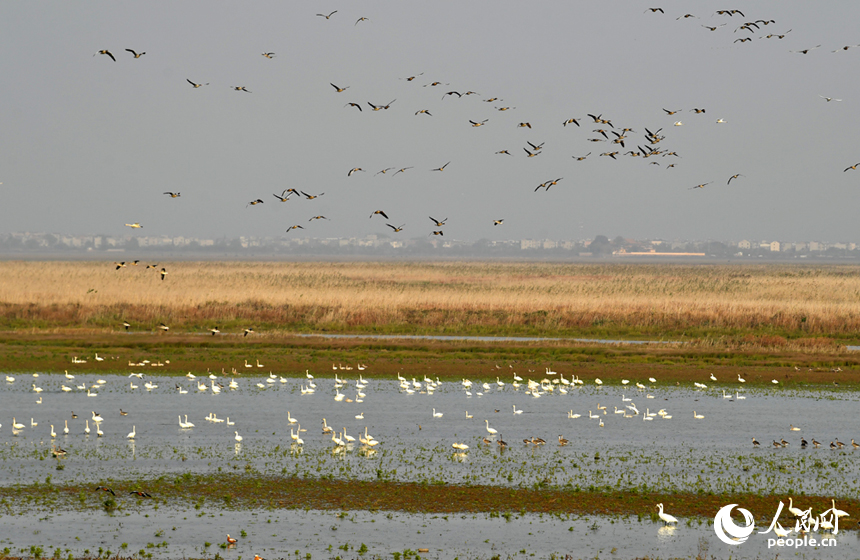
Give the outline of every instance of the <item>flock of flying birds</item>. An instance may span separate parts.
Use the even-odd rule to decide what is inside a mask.
[[[592,125],[596,126],[584,140],[594,144],[605,143],[606,148],[596,156],[617,161],[622,157],[639,159],[649,165],[674,169],[682,156],[675,150],[663,147],[667,142],[668,134],[663,127],[642,127],[638,130],[615,122],[610,116],[596,111],[583,116],[568,116],[558,121],[563,127],[584,130],[583,126]],[[539,132],[540,127],[528,121],[505,116],[517,108],[503,104],[503,99],[496,96],[483,96],[475,91],[457,88],[444,92],[436,103],[437,107],[416,104],[408,110],[416,117],[431,118],[455,102],[466,103],[468,99],[481,99],[483,103],[471,105],[478,116],[462,124],[474,128],[515,127],[530,132]],[[784,39],[793,30],[756,36],[777,23],[774,19],[764,18],[750,20],[741,9],[728,9],[715,11],[710,17],[731,18],[739,23],[733,31],[746,36],[735,38],[733,42],[749,42],[755,39]],[[363,114],[391,110],[397,99],[385,103],[354,100],[347,100],[343,107]],[[506,147],[495,151],[496,155],[512,157],[517,153],[528,158],[534,158],[542,155],[545,143],[526,140],[521,152]],[[310,193],[294,188],[286,188],[280,194],[272,193],[277,202],[286,203],[293,198],[308,201],[322,197],[326,192]],[[663,116],[688,115],[693,119],[708,118],[706,107],[662,108]],[[398,167],[385,167],[372,175],[393,177],[413,171],[415,165]],[[565,178],[557,177],[538,182],[531,192],[542,190],[546,193]],[[447,219],[441,220],[428,216],[435,227],[427,236],[443,236]],[[348,85],[328,82],[333,89],[332,96],[358,93]],[[362,167],[351,167],[345,173],[346,177],[353,178],[368,171]],[[394,233],[402,233],[407,227],[406,222],[398,225],[394,221],[385,223]],[[371,220],[378,215],[389,221],[390,212],[384,208],[376,208],[370,215]],[[337,9],[327,13],[315,14],[327,21],[341,16]],[[435,88],[449,85],[435,79],[422,84],[423,88]],[[589,151],[583,155],[572,155],[573,161],[580,162],[587,160],[595,152]],[[745,175],[738,173],[727,173],[726,186]],[[426,170],[430,172],[444,172],[453,162],[448,160],[444,165]],[[688,187],[689,190],[703,189],[716,181],[711,180]],[[696,14],[686,13],[674,18],[678,20],[701,19]],[[267,201],[261,197],[247,202],[246,207],[262,205]],[[306,223],[331,219],[324,215],[319,214],[309,217]],[[706,30],[715,31],[730,24],[721,23],[717,25],[702,25]],[[195,90],[211,84],[207,82],[187,81]],[[245,85],[230,85],[231,90],[252,93]],[[400,79],[411,83],[423,76],[423,72]],[[646,8],[645,13],[666,14],[661,7]],[[180,198],[181,192],[167,191],[163,193],[173,199]],[[290,226],[285,232],[306,228],[300,222]],[[817,46],[791,52],[806,54],[821,47]],[[117,61],[111,51],[105,49],[97,52]],[[124,49],[137,59],[147,53]],[[268,59],[276,59],[276,52],[262,52],[262,56]],[[846,51],[859,45],[845,45],[831,52]],[[504,218],[492,219],[493,226],[503,225]],[[681,119],[671,123],[675,127],[685,126]],[[720,125],[727,123],[726,119],[718,118],[713,122]],[[826,102],[842,100],[821,95]],[[856,170],[860,163],[848,167],[843,171]],[[359,16],[354,25],[370,19]],[[143,227],[138,223],[125,225],[134,228]],[[404,105],[402,100],[397,107]]]

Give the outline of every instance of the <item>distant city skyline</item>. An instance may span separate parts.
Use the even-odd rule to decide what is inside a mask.
[[[725,4],[666,1],[661,14],[638,2],[478,2],[443,0],[434,3],[364,2],[325,5],[264,0],[250,4],[193,0],[179,3],[134,4],[97,1],[80,4],[7,3],[0,7],[0,51],[6,107],[0,140],[0,233],[31,231],[99,232],[117,237],[139,222],[145,234],[208,238],[279,237],[298,224],[303,235],[330,238],[391,234],[420,237],[442,228],[445,239],[589,239],[609,231],[630,238],[695,239],[850,240],[855,237],[855,199],[860,188],[860,125],[857,32],[860,6],[857,2],[738,4],[744,15],[719,15]],[[447,222],[437,227],[429,216]]]

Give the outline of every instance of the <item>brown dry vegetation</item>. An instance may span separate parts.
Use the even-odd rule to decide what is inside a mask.
[[[125,319],[148,331],[162,320],[174,329],[195,330],[202,325],[239,324],[293,331],[482,333],[548,335],[610,334],[634,338],[662,335],[701,337],[711,334],[736,336],[739,341],[763,346],[783,344],[786,339],[805,339],[801,344],[812,348],[834,344],[822,336],[853,340],[860,328],[860,276],[853,266],[488,263],[359,263],[187,262],[161,263],[170,271],[165,281],[142,265],[117,270],[108,262],[0,262],[0,325],[9,328],[57,326],[114,329]]]

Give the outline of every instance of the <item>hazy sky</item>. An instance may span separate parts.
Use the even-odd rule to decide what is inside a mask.
[[[860,241],[856,220],[860,170],[842,170],[860,161],[860,47],[830,52],[860,42],[860,1],[778,2],[437,1],[207,2],[5,2],[0,5],[3,109],[0,113],[0,232],[23,231],[134,235],[350,237],[378,233],[420,238],[437,229],[427,216],[449,220],[442,230],[452,239],[583,238],[598,235],[658,238]],[[608,117],[616,129],[633,128],[624,147],[586,139],[602,138],[587,113]],[[666,136],[656,147],[681,155],[643,159],[622,154],[645,144],[644,127]],[[289,187],[324,197],[280,203],[273,195]],[[737,27],[761,19],[777,21],[752,33]],[[545,145],[537,157],[527,158],[527,141]],[[561,177],[559,184],[534,193],[537,184]],[[739,9],[746,15],[720,16],[715,10]],[[388,110],[371,111],[368,102],[382,106],[396,99]],[[303,224],[305,231],[284,232],[292,224]],[[395,235],[384,223],[406,227]],[[185,79],[212,85],[194,89]],[[598,154],[618,150],[617,161]],[[391,219],[367,216],[383,209]],[[180,191],[181,198],[170,199],[163,191]],[[117,60],[94,53],[108,48]],[[135,60],[126,48],[147,53]],[[330,20],[314,15],[337,10]],[[329,83],[350,87],[339,94]],[[789,52],[822,45],[806,54]],[[561,124],[578,117],[582,126]],[[367,171],[346,177],[355,166]],[[140,221],[142,231],[124,227]],[[643,11],[659,5],[666,13]],[[690,11],[699,18],[677,19]],[[443,172],[429,171],[451,161]],[[265,204],[245,206],[259,197]]]

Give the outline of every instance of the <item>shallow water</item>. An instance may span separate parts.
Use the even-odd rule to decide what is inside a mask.
[[[363,543],[367,548],[365,557],[390,557],[391,553],[429,548],[422,558],[489,558],[499,553],[502,558],[562,558],[568,554],[573,558],[677,558],[693,558],[705,551],[707,557],[758,558],[790,557],[801,558],[858,558],[858,532],[836,534],[836,548],[768,549],[766,536],[755,535],[742,545],[733,546],[721,543],[708,523],[681,523],[676,527],[645,520],[588,516],[513,515],[510,520],[485,514],[451,515],[416,515],[393,513],[294,511],[260,511],[242,512],[184,509],[148,508],[139,512],[108,514],[34,513],[17,516],[0,514],[0,522],[4,529],[0,546],[31,555],[31,547],[41,547],[48,555],[57,547],[66,554],[96,553],[101,550],[128,555],[143,550],[157,558],[174,558],[182,556],[214,556],[216,552],[226,559],[252,558],[256,553],[266,558],[291,557],[357,558]],[[239,540],[235,548],[222,548],[228,533]]]
[[[346,401],[356,397],[354,372],[343,401],[336,402],[333,373],[318,374],[315,394],[301,395],[308,378],[267,383],[265,373],[238,378],[239,389],[215,395],[196,389],[198,379],[151,377],[159,387],[147,392],[141,379],[132,380],[139,388],[132,391],[129,379],[110,375],[94,399],[82,391],[61,392],[61,385],[95,384],[97,375],[79,375],[71,382],[61,375],[21,376],[14,382],[0,384],[0,484],[29,483],[51,477],[56,482],[86,482],[179,472],[210,473],[250,466],[265,474],[331,475],[337,478],[506,485],[530,487],[538,484],[574,488],[637,488],[644,491],[778,492],[782,489],[840,497],[857,495],[860,485],[860,450],[854,452],[849,440],[860,436],[860,418],[856,413],[858,396],[851,392],[803,391],[775,389],[743,391],[741,400],[723,398],[723,386],[734,395],[739,383],[715,384],[705,390],[646,383],[648,390],[590,385],[534,397],[509,385],[472,388],[470,398],[460,383],[445,382],[434,393],[405,394],[395,380],[369,380],[362,403]],[[382,443],[371,453],[357,443],[337,451],[330,435],[321,435],[322,418],[335,429],[356,438],[366,430]],[[69,452],[61,472],[47,459],[52,442]],[[302,424],[304,446],[292,446],[288,413]],[[95,437],[96,424],[90,420],[90,436],[83,434],[85,421],[95,409],[106,419],[100,424],[105,437]],[[823,441],[822,449],[800,449],[800,436]],[[644,413],[664,409],[673,418],[643,421]],[[635,404],[641,413],[629,419],[613,411]],[[837,438],[848,444],[843,451],[831,451],[827,446]],[[197,426],[189,430],[178,427],[179,413]],[[465,454],[453,453],[454,441],[471,446]],[[521,443],[534,435],[548,442],[539,446]],[[210,412],[236,425],[206,421]],[[43,389],[40,405],[31,387],[34,381]],[[770,442],[784,438],[792,445],[774,449]],[[556,444],[559,434],[572,442],[563,448]],[[12,417],[26,427],[11,430]],[[757,437],[763,447],[753,449],[751,437]],[[244,438],[240,445],[233,440],[236,430]],[[485,422],[500,433],[490,437]],[[496,443],[501,437],[509,444],[503,450]],[[125,436],[134,429],[137,438],[130,442]],[[582,415],[578,419],[568,419],[568,411]],[[189,391],[179,395],[175,382]],[[49,437],[52,423],[58,438]],[[61,433],[67,420],[70,434]],[[434,419],[433,408],[444,416]],[[705,419],[693,419],[694,411]]]

